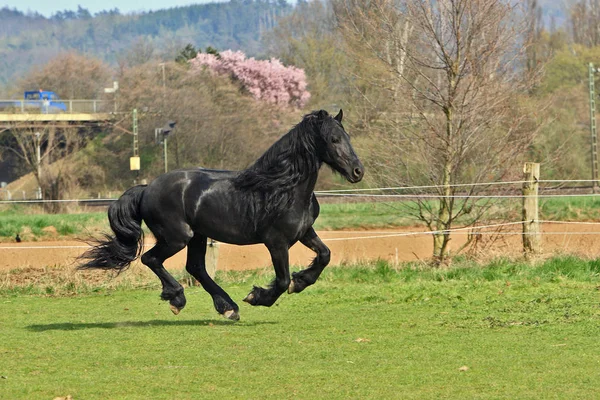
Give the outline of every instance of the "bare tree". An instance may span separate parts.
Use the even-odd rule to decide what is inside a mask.
[[[33,128],[25,127],[15,127],[3,133],[4,139],[1,143],[0,148],[10,152],[17,156],[23,163],[27,170],[34,175],[41,191],[42,198],[48,200],[57,200],[68,198],[72,191],[77,185],[77,173],[72,169],[72,164],[66,161],[65,157],[77,151],[83,139],[76,128],[58,128],[52,125]],[[44,207],[50,212],[60,212],[64,207],[59,203],[50,203]]]
[[[288,130],[290,123],[298,118],[296,111],[275,108],[242,93],[241,87],[228,77],[215,76],[206,71],[194,72],[174,61],[166,64],[149,63],[131,68],[124,68],[118,78],[121,89],[120,107],[123,112],[138,109],[139,117],[140,146],[147,159],[153,158],[157,161],[142,167],[144,177],[149,178],[162,173],[164,166],[160,163],[161,149],[154,142],[154,130],[165,125],[169,119],[177,122],[174,134],[169,140],[169,169],[197,166],[232,169],[245,167],[252,161],[277,137]]]
[[[335,27],[335,22],[330,2],[314,1],[309,2],[299,2],[290,15],[280,18],[274,28],[264,36],[263,40],[269,48],[269,52],[279,59],[286,65],[292,65],[304,69],[309,82],[309,88],[311,95],[310,104],[324,104],[339,103],[343,98],[343,82],[338,70],[344,62],[344,53],[340,51],[340,39]]]
[[[371,173],[375,175],[378,183],[401,185],[433,185],[436,201],[421,197],[411,211],[433,231],[434,259],[439,263],[446,261],[449,254],[450,230],[459,218],[464,225],[475,225],[489,204],[479,201],[477,196],[486,186],[459,186],[465,184],[488,182],[506,177],[531,140],[533,131],[518,106],[519,96],[527,88],[519,71],[525,53],[513,3],[507,0],[373,0],[367,5],[357,0],[336,0],[334,9],[348,44],[347,48],[363,57],[362,66],[367,54],[371,56],[370,69],[385,68],[371,83],[389,94],[387,112],[369,125],[378,125],[376,146],[370,158]],[[361,74],[359,79],[368,80],[368,75]]]
[[[27,88],[30,90],[42,89],[56,91],[63,99],[98,99],[104,89],[111,81],[111,74],[110,67],[97,59],[75,53],[64,53],[57,56],[44,65],[28,73],[18,84],[18,88]]]
[[[525,10],[526,26],[526,36],[527,52],[526,67],[527,73],[533,73],[539,70],[538,64],[540,57],[540,50],[538,45],[541,41],[541,37],[544,27],[542,16],[542,10],[538,3],[538,0],[525,0],[524,4]]]
[[[138,37],[131,45],[127,51],[123,54],[122,59],[131,67],[144,64],[156,58],[156,52],[155,47],[150,38],[144,37]]]
[[[600,0],[580,0],[571,5],[570,12],[570,23],[574,42],[589,47],[594,47],[600,45]]]

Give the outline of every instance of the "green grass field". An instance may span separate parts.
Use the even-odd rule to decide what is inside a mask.
[[[13,207],[0,211],[0,239],[13,239],[18,232],[25,240],[39,240],[57,237],[70,237],[84,234],[89,231],[97,229],[108,229],[109,226],[107,221],[106,212],[99,212],[67,214],[28,213],[26,207],[22,206],[20,207]],[[55,229],[45,230],[45,228],[53,227]]]
[[[106,283],[61,282],[46,296],[48,283],[24,286],[0,284],[0,399],[49,399],[70,394],[75,399],[264,399],[277,398],[325,399],[502,399],[596,399],[600,388],[600,356],[597,349],[600,330],[600,261],[558,257],[535,265],[499,260],[484,267],[464,260],[445,270],[433,269],[418,265],[407,265],[397,271],[382,261],[371,265],[328,268],[319,282],[299,295],[284,295],[272,308],[255,308],[240,302],[242,321],[233,324],[217,316],[208,295],[199,287],[187,288],[188,306],[178,317],[171,314],[166,303],[160,301],[157,282],[111,286]],[[266,284],[271,273],[258,272],[220,274],[218,279],[235,300],[241,300],[254,284]]]
[[[28,240],[42,240],[52,238],[86,237],[90,233],[109,229],[105,211],[69,214],[58,214],[52,215],[32,212],[26,205],[0,210],[0,240],[11,241],[18,232]],[[406,203],[392,202],[321,204],[321,213],[315,224],[316,229],[332,230],[361,228],[388,228],[421,224],[416,219],[407,214]],[[540,218],[548,220],[566,220],[591,221],[600,219],[600,199],[583,197],[581,198],[553,198],[540,200]],[[509,220],[518,220],[520,213],[520,199],[501,199],[493,208],[494,218],[503,218]],[[48,231],[43,228],[54,227]]]

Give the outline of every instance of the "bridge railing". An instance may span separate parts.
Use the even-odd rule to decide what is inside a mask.
[[[31,100],[4,100],[0,99],[0,113],[7,114],[23,113],[30,114],[44,114],[67,113],[87,113],[91,114],[98,113],[105,113],[114,111],[114,104],[112,101],[100,100],[59,100],[55,101]]]

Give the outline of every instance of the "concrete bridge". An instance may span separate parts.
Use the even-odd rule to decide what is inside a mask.
[[[59,100],[65,105],[66,111],[57,111],[54,109],[48,109],[42,101],[26,100],[0,100],[0,123],[6,125],[14,125],[25,126],[46,123],[55,123],[60,122],[69,124],[86,123],[99,123],[113,120],[115,118],[114,107],[114,103],[110,101],[98,100]]]

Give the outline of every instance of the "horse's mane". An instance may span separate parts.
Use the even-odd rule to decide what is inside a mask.
[[[256,212],[264,217],[275,217],[288,208],[293,200],[293,194],[292,189],[304,180],[317,173],[321,165],[317,152],[317,143],[318,139],[316,129],[326,114],[323,110],[305,115],[301,122],[296,125],[286,134],[277,141],[260,157],[249,167],[241,172],[233,181],[235,187],[253,196],[259,202],[252,202],[261,209],[252,210],[257,218]]]

